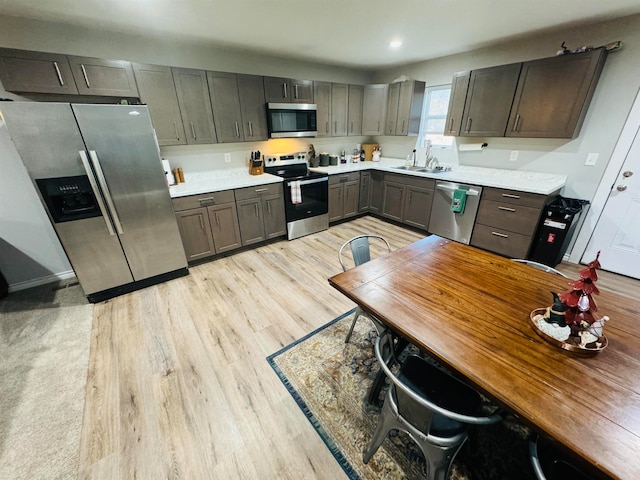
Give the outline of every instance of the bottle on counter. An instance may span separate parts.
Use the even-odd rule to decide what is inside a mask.
[[[342,150],[340,156],[340,164],[346,164],[347,162],[346,155],[346,151],[344,150]]]
[[[351,154],[352,159],[352,163],[358,163],[360,160],[360,153],[358,149],[354,149],[352,155]]]

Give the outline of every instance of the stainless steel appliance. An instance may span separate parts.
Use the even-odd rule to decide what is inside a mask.
[[[317,104],[312,104],[267,103],[267,119],[269,138],[313,137],[317,136]]]
[[[431,233],[465,244],[469,244],[477,212],[482,191],[482,187],[457,183],[442,181],[436,181],[434,196],[428,230]],[[464,190],[466,195],[466,199],[463,211],[459,213],[452,211],[452,206],[454,194],[458,190]]]
[[[307,152],[300,152],[291,154],[266,155],[264,172],[280,176],[284,178],[285,213],[287,225],[287,236],[289,240],[327,229],[329,224],[328,217],[328,174],[309,171],[307,167]]]
[[[90,105],[59,103],[9,102],[0,104],[0,112],[80,283],[89,300],[95,302],[188,273],[187,264],[164,173],[155,136],[146,106]]]

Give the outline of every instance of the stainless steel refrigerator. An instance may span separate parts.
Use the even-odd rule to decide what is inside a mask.
[[[89,300],[95,302],[188,273],[186,258],[172,205],[156,139],[146,106],[102,105],[32,102],[1,102],[0,112],[80,283]]]

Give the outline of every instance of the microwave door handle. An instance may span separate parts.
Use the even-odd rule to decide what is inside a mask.
[[[108,231],[110,236],[114,236],[115,234],[104,203],[102,196],[98,187],[96,179],[93,172],[91,169],[85,150],[81,150],[79,153],[83,166],[87,175],[97,203],[102,215],[106,225]]]
[[[96,151],[90,150],[89,154],[104,196],[112,216],[117,231],[119,235],[123,235],[123,230],[110,192],[108,188],[106,180],[97,155]]]

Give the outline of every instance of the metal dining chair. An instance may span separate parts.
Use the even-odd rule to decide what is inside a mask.
[[[593,477],[588,476],[585,472],[568,459],[562,457],[557,450],[553,449],[548,445],[543,445],[543,449],[546,457],[541,460],[541,456],[539,453],[538,446],[541,441],[539,436],[530,437],[529,444],[529,456],[533,470],[537,480],[592,480]],[[545,464],[544,469],[542,463]],[[545,474],[545,467],[547,471]]]
[[[426,460],[427,478],[431,480],[445,480],[448,476],[452,461],[468,437],[470,425],[488,425],[499,421],[503,418],[497,412],[487,415],[479,415],[482,399],[477,391],[417,355],[410,355],[400,365],[399,374],[394,374],[389,366],[394,350],[393,334],[386,330],[377,339],[375,345],[375,353],[381,368],[392,383],[387,393],[375,433],[369,446],[363,456],[364,464],[368,463],[385,439],[390,430],[399,430],[404,432],[419,446]]]
[[[556,269],[538,262],[530,260],[524,259],[518,259],[514,258],[510,259],[516,262],[526,264],[535,268],[548,272],[552,273],[568,278],[565,274],[561,272]]]
[[[386,248],[387,252],[391,252],[391,247],[387,240],[381,236],[369,234],[355,236],[343,244],[340,249],[338,254],[340,263],[344,271],[348,270],[346,262],[345,248],[350,247],[354,267],[370,261],[371,257],[371,241],[379,242],[381,250]],[[356,323],[359,317],[363,316],[371,320],[377,330],[378,334],[382,332],[383,328],[381,322],[372,315],[368,314],[359,306],[357,306],[351,326],[345,339],[345,343],[348,343],[352,335]]]

